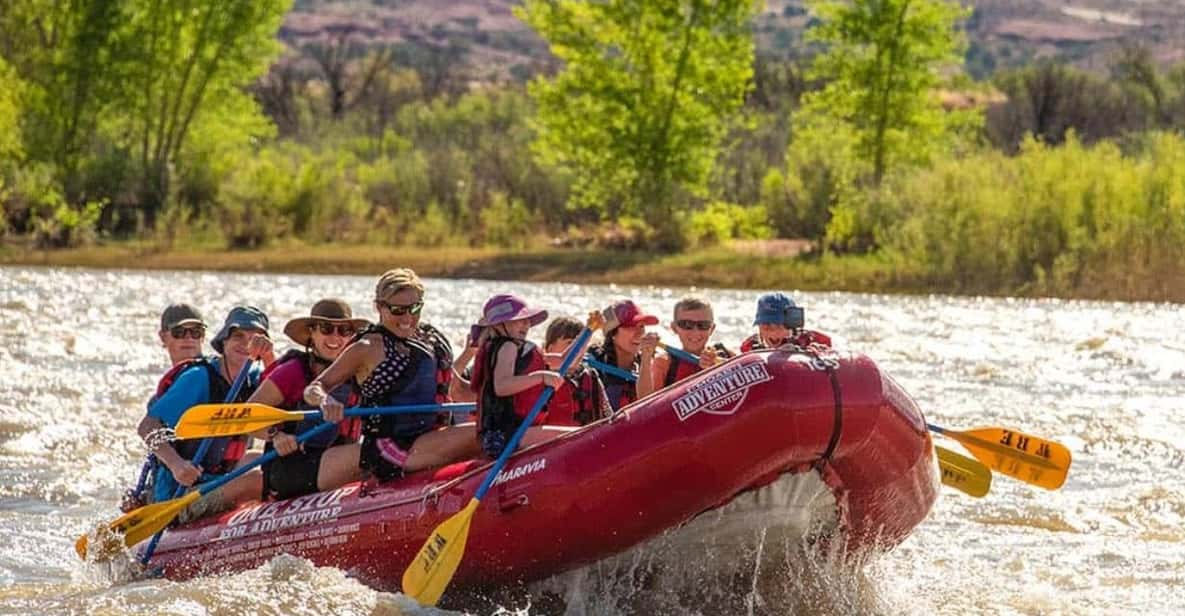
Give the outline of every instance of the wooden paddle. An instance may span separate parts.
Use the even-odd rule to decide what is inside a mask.
[[[187,410],[180,419],[175,430],[177,437],[184,439],[247,434],[280,423],[321,417],[320,411],[289,411],[258,403],[241,403],[196,405]],[[468,413],[475,409],[475,403],[450,403],[446,404],[427,404],[386,407],[357,407],[344,410],[347,417],[435,412]]]
[[[959,442],[977,459],[994,470],[1027,483],[1051,490],[1059,489],[1066,480],[1071,462],[1071,453],[1065,446],[1059,443],[1006,428],[992,427],[960,431],[949,430],[932,424],[926,424],[929,429]]]
[[[470,501],[465,507],[439,525],[430,536],[403,575],[402,588],[404,593],[423,605],[433,606],[438,602],[453,577],[462,559],[472,519],[485,494],[491,487],[498,474],[514,452],[525,433],[554,392],[553,388],[545,386],[534,405],[510,439]],[[588,325],[570,347],[558,371],[561,375],[566,374],[577,356],[583,349],[594,329],[599,329],[603,323],[598,312],[589,318]]]
[[[192,491],[179,498],[152,504],[134,510],[108,524],[105,530],[115,534],[118,540],[101,542],[99,552],[93,556],[95,560],[108,558],[124,546],[131,547],[152,535],[165,529],[184,509],[204,495],[216,490],[253,469],[280,456],[277,450],[272,450],[226,475],[199,485]],[[303,443],[325,432],[338,429],[336,423],[323,423],[296,436],[297,443]],[[76,541],[75,548],[80,557],[86,559],[88,552],[88,535],[83,535]]]

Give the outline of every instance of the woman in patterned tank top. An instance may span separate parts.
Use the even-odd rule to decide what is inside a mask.
[[[419,321],[424,303],[424,285],[411,269],[396,269],[384,273],[376,286],[374,305],[379,315],[379,324],[366,330],[351,343],[334,362],[304,390],[306,403],[320,407],[326,420],[339,421],[342,417],[342,404],[325,394],[353,377],[359,385],[364,407],[442,402],[447,396],[448,382],[440,383],[440,374],[450,374],[452,356],[446,340],[436,329]],[[474,424],[447,426],[437,421],[437,414],[371,416],[367,419],[360,459],[361,467],[384,481],[423,469],[438,467],[479,455]]]

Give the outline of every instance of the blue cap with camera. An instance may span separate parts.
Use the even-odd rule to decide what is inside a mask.
[[[786,294],[779,292],[762,295],[758,300],[754,325],[771,324],[782,325],[790,329],[801,329],[804,325],[804,312],[803,308],[796,306],[793,300]]]

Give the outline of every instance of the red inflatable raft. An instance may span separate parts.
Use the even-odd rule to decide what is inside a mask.
[[[472,519],[465,556],[449,588],[452,592],[542,579],[619,553],[716,509],[712,516],[749,516],[749,502],[784,509],[788,520],[803,512],[820,519],[828,534],[841,536],[846,551],[891,547],[901,541],[927,514],[938,492],[937,468],[921,413],[911,399],[867,357],[778,350],[746,354],[654,394],[612,417],[515,453]],[[467,503],[490,464],[471,462],[381,485],[352,484],[335,490],[284,501],[249,504],[226,514],[167,532],[152,563],[172,579],[253,568],[284,552],[307,558],[316,564],[341,568],[378,589],[398,590],[402,573],[433,529]],[[760,498],[779,483],[808,478],[827,498],[805,497],[800,489],[778,499]]]

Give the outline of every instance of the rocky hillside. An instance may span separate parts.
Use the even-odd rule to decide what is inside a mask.
[[[295,49],[350,41],[351,53],[363,53],[367,47],[388,47],[409,63],[435,62],[462,63],[470,80],[522,78],[545,66],[549,60],[544,44],[511,13],[517,0],[297,0],[282,29],[281,38]],[[1128,44],[1150,47],[1154,56],[1167,65],[1185,60],[1185,3],[1180,0],[972,0],[974,11],[967,24],[970,46],[967,58],[969,70],[979,77],[998,69],[1027,63],[1036,58],[1057,57],[1087,68],[1103,69],[1114,50]],[[801,0],[767,0],[766,8],[755,27],[762,53],[791,57],[801,50],[801,33],[811,18]]]

